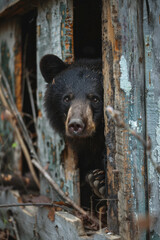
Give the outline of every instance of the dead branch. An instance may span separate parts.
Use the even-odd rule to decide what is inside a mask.
[[[11,90],[9,85],[8,80],[2,68],[0,66],[0,87],[3,93],[5,99],[7,99],[7,101],[6,101],[10,111],[14,116],[17,121],[19,127],[29,149],[30,149],[30,152],[34,157],[38,162],[38,157],[36,152],[33,146],[32,141],[28,133],[28,131],[22,118],[21,115],[17,109],[16,105],[15,105]],[[2,77],[5,84],[5,88],[4,85],[2,82]]]
[[[10,113],[10,108],[8,104],[2,91],[2,88],[0,88],[0,98],[3,104],[6,109],[5,112],[7,121],[8,119],[13,128],[17,138],[18,142],[19,142],[26,159],[30,170],[34,180],[35,180],[36,183],[39,188],[40,188],[40,184],[34,169],[31,161],[30,155],[26,146],[23,139],[22,140],[21,134],[16,124],[16,122],[11,112]]]
[[[18,232],[17,225],[15,219],[14,220],[13,216],[10,216],[9,222],[10,221],[12,223],[14,232],[15,232],[16,238],[16,240],[20,240],[20,238]]]
[[[106,109],[107,113],[109,113],[109,114],[112,118],[114,121],[116,125],[117,126],[121,128],[124,128],[125,129],[138,140],[143,144],[143,146],[147,148],[147,150],[150,150],[151,147],[150,142],[146,142],[139,134],[138,136],[138,133],[129,127],[124,121],[121,115],[121,112],[117,110],[115,110],[110,106],[109,105]]]
[[[31,161],[30,155],[26,146],[22,138],[19,130],[16,126],[14,127],[14,122],[12,121],[13,122],[9,121],[11,122],[15,132],[18,140],[22,149],[28,164],[29,168],[34,179],[38,187],[39,188],[40,188],[40,184],[34,169]]]
[[[60,204],[50,203],[45,203],[41,202],[43,203],[19,203],[15,204],[17,203],[9,204],[4,204],[0,205],[0,208],[5,208],[20,207],[32,206],[39,207],[46,207],[44,206],[49,207],[56,207],[61,208],[66,210],[67,208],[66,206],[61,204],[59,205]]]
[[[98,223],[97,219],[94,218],[88,215],[88,212],[85,211],[80,207],[73,201],[68,197],[65,194],[59,187],[58,185],[44,169],[36,160],[32,159],[32,162],[34,165],[41,173],[50,184],[62,198],[76,210],[80,213],[85,217],[86,217],[92,222],[96,225],[98,225]]]
[[[149,136],[148,136],[146,141],[134,130],[132,129],[126,124],[121,116],[121,112],[113,109],[111,106],[108,106],[106,109],[106,114],[109,114],[114,121],[116,126],[120,128],[124,128],[125,129],[132,135],[140,142],[141,142],[144,147],[146,150],[150,160],[153,166],[158,173],[160,173],[160,166],[155,162],[154,161],[151,156],[151,140]]]

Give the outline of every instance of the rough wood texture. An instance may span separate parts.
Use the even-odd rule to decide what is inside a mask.
[[[117,67],[119,57],[118,56],[115,50],[115,40],[116,42],[114,30],[112,22],[112,15],[109,1],[103,1],[102,12],[103,10],[102,21],[102,30],[103,36],[102,40],[103,58],[103,64],[104,86],[104,108],[109,105],[114,107],[115,95],[115,85],[114,74],[113,70],[114,66]],[[113,122],[109,120],[107,116],[105,118],[105,131],[107,151],[107,198],[115,199],[115,200],[107,202],[107,222],[109,229],[118,232],[118,210],[117,193],[117,189],[118,183],[115,178],[113,171],[116,169],[115,154],[115,127]],[[104,111],[105,113],[105,108]]]
[[[139,134],[145,138],[145,118],[144,89],[144,63],[143,28],[142,24],[143,20],[143,8],[142,1],[131,1],[103,0],[103,58],[104,88],[105,107],[109,105],[121,111],[125,121],[128,125],[137,130]],[[137,142],[134,137],[128,135],[126,131],[116,128],[110,119],[107,116],[105,120],[106,126],[105,133],[106,137],[107,153],[107,198],[116,199],[118,195],[118,200],[108,201],[107,208],[108,215],[107,217],[109,229],[119,233],[122,239],[138,239],[138,230],[135,229],[133,217],[138,214],[144,214],[147,206],[145,196],[146,189],[145,180],[146,174],[144,168],[145,164],[145,156],[143,146]],[[145,233],[143,233],[140,238],[145,240]],[[118,177],[116,170],[118,170]]]
[[[43,105],[45,88],[45,83],[43,79],[38,66],[37,72],[38,74],[38,82],[37,97],[39,113],[38,122],[38,143],[40,159],[43,166],[49,165],[49,170],[51,175],[67,195],[68,195],[79,204],[79,176],[73,156],[73,155],[70,149],[65,148],[65,145],[63,141],[57,134],[53,132],[46,119]],[[48,2],[41,1],[38,8],[37,29],[37,63],[39,63],[42,56],[49,53],[52,53],[58,56],[64,60],[68,62],[74,61],[73,60],[73,9],[71,0],[65,1],[53,1],[46,1]],[[48,193],[53,199],[57,199],[55,193],[52,193],[52,189],[46,183],[44,179],[41,179],[41,192],[44,194]]]
[[[145,53],[145,73],[146,95],[146,108],[147,130],[147,134],[151,137],[152,143],[152,158],[156,163],[160,163],[160,88],[160,82],[159,78],[160,74],[160,47],[159,43],[160,35],[160,1],[156,1],[150,0],[147,6],[145,0],[144,11],[144,31]],[[151,162],[148,163],[149,175],[150,193],[149,206],[150,210],[150,214],[157,216],[157,220],[156,224],[152,227],[151,232],[151,239],[158,240],[160,239],[160,218],[159,214],[160,204],[160,175],[156,171],[153,166]]]
[[[9,229],[12,234],[14,235],[13,231],[13,227],[9,221],[9,216],[12,215],[17,224],[18,232],[20,239],[26,240],[30,239],[43,240],[58,240],[60,239],[71,240],[120,240],[120,236],[114,236],[111,234],[104,234],[102,230],[102,232],[98,232],[94,235],[90,237],[86,236],[83,228],[82,223],[78,218],[66,212],[56,212],[52,211],[52,208],[44,207],[38,208],[31,206],[32,207],[16,207],[5,209],[0,209],[0,225],[1,229]],[[17,191],[1,191],[0,198],[0,204],[7,203],[16,203],[21,202],[21,198]]]

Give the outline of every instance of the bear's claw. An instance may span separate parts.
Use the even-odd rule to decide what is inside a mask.
[[[86,180],[89,184],[96,196],[98,196],[100,198],[105,198],[105,193],[106,189],[105,184],[105,173],[104,171],[99,169],[95,169],[95,170],[89,172],[86,176]]]

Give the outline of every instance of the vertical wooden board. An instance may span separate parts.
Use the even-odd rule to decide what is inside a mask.
[[[3,70],[9,82],[10,87],[18,108],[21,112],[21,75],[22,71],[21,54],[21,33],[20,22],[18,18],[15,18],[10,20],[4,21],[1,20],[0,27],[0,63]],[[4,140],[4,142],[1,142],[1,154],[4,150],[5,154],[6,152],[5,169],[3,170],[11,171],[11,170],[16,172],[20,170],[20,154],[21,156],[20,148],[13,135],[12,128],[8,122],[4,120],[5,121],[0,121],[0,131],[3,136],[0,138]],[[12,145],[15,141],[17,147],[13,149]],[[2,105],[0,111],[3,111]]]
[[[50,207],[42,207],[38,208],[38,207],[29,206],[27,207],[23,207],[1,208],[0,211],[0,230],[8,229],[11,236],[15,236],[15,234],[12,223],[9,220],[11,213],[15,221],[19,237],[19,239],[26,240],[57,240],[61,239],[70,240],[93,240],[92,236],[88,238],[85,233],[83,227],[81,220],[74,216],[66,212],[62,211],[56,211]],[[21,197],[18,192],[14,191],[1,191],[0,196],[0,204],[4,204],[4,202],[9,204],[18,203],[22,201]],[[99,240],[96,237],[95,240]],[[103,238],[107,240],[109,238]]]
[[[113,53],[117,54],[114,52],[115,46],[115,35],[112,20],[111,2],[104,0],[102,7],[102,35],[103,33],[102,40],[103,65],[104,85],[104,112],[108,105],[114,107],[115,85],[113,69],[118,63],[119,53],[114,58]],[[117,194],[117,188],[114,183],[118,185],[118,182],[115,182],[113,170],[116,169],[115,154],[115,126],[113,122],[108,120],[110,119],[105,116],[105,131],[107,150],[107,198],[111,199],[115,199],[115,200],[107,202],[107,222],[108,226],[111,231],[118,232],[118,214],[117,209],[118,211]]]
[[[63,139],[52,130],[48,123],[46,119],[43,103],[44,103],[44,96],[46,85],[42,76],[39,69],[39,64],[41,57],[46,54],[51,53],[56,55],[66,61],[69,62],[73,61],[73,13],[72,0],[64,1],[55,1],[51,0],[46,2],[41,1],[38,7],[37,28],[37,64],[38,68],[37,70],[38,78],[37,100],[39,112],[38,117],[38,145],[41,162],[43,166],[49,166],[50,173],[54,179],[60,186],[66,194],[67,194],[79,204],[79,198],[78,194],[79,190],[78,172],[77,172],[72,154],[68,154],[70,150],[66,151],[65,146]],[[43,178],[41,178],[41,193],[45,194],[48,193],[53,199],[57,198],[56,194],[52,192],[50,188]],[[63,163],[62,160],[62,151],[63,153]]]
[[[121,33],[122,53],[120,61],[120,73],[121,71],[120,80],[120,94],[123,104],[122,102],[125,123],[133,129],[144,139],[146,135],[145,130],[146,126],[145,117],[145,105],[144,62],[143,26],[143,1],[126,1],[119,4],[119,19],[121,26]],[[135,238],[145,239],[146,235],[145,231],[142,233],[137,232],[139,228],[135,229],[134,222],[134,217],[141,215],[145,215],[148,205],[147,193],[148,189],[147,184],[147,174],[145,150],[141,143],[138,142],[134,137],[123,131],[123,143],[124,161],[122,166],[124,173],[122,184],[123,186],[119,192],[119,200],[126,200],[119,203],[119,210],[125,201],[126,203],[126,216],[125,222],[129,231],[125,239],[137,239]],[[116,160],[119,161],[118,158],[121,153],[117,152]],[[123,228],[121,225],[122,234],[126,234]],[[124,193],[126,194],[125,199],[124,198]]]
[[[158,165],[160,162],[160,111],[160,53],[160,48],[159,44],[160,34],[160,2],[151,0],[144,5],[144,30],[145,52],[145,72],[146,94],[146,106],[147,128],[147,134],[151,137],[152,143],[152,158]],[[151,216],[154,215],[158,218],[155,224],[151,229],[151,239],[157,240],[160,239],[160,218],[159,214],[160,204],[160,176],[154,168],[151,162],[148,163],[149,173],[150,195],[149,203],[149,207]]]
[[[143,11],[142,1],[131,1],[103,0],[103,63],[104,85],[104,96],[105,102],[104,107],[110,105],[116,109],[121,111],[126,124],[137,131],[145,139],[144,84],[144,66],[143,43],[143,25],[142,27],[143,18],[142,9]],[[105,132],[106,136],[107,154],[107,184],[108,198],[116,199],[118,193],[118,207],[116,201],[109,201],[108,205],[108,227],[114,231],[119,233],[122,239],[137,239],[138,235],[137,229],[135,229],[133,217],[139,214],[145,214],[146,207],[145,192],[145,170],[144,172],[145,156],[143,146],[133,137],[128,134],[128,132],[114,126],[114,123],[107,117],[105,120],[106,127]],[[145,233],[141,235],[141,239],[145,239]],[[118,183],[115,169],[118,170]]]
[[[73,62],[74,56],[73,51],[74,53],[73,44],[73,7],[73,2],[70,0],[67,4],[63,2],[60,2],[60,13],[62,17],[61,22],[61,42],[62,60],[63,58],[66,62],[71,63]]]

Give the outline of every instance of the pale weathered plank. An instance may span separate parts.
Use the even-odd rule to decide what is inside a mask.
[[[152,158],[156,163],[160,163],[160,136],[159,138],[160,132],[160,47],[159,43],[160,35],[160,2],[152,0],[148,2],[148,5],[144,4],[144,31],[145,53],[145,73],[146,95],[146,107],[147,129],[147,134],[151,137],[152,143]],[[156,216],[157,220],[155,224],[151,229],[151,239],[158,240],[160,239],[160,218],[159,214],[160,204],[160,176],[154,168],[151,162],[149,160],[148,164],[149,174],[150,193],[149,206],[150,210],[150,214]]]
[[[103,229],[99,232],[96,233],[92,236],[88,237],[84,231],[82,223],[80,219],[68,213],[63,211],[56,212],[54,217],[54,211],[50,213],[51,208],[43,207],[37,208],[32,206],[30,207],[18,207],[0,208],[0,229],[10,229],[10,234],[14,236],[13,227],[9,219],[12,214],[16,223],[17,228],[20,239],[27,240],[35,239],[36,240],[60,240],[58,239],[70,240],[120,240],[120,236],[115,236],[110,233],[106,235]],[[17,191],[1,191],[0,198],[0,204],[4,204],[18,203],[22,199]]]
[[[145,139],[145,115],[144,92],[144,66],[143,25],[143,8],[142,1],[131,1],[103,0],[103,62],[104,84],[104,107],[110,105],[116,109],[121,111],[125,122],[138,132]],[[134,216],[145,213],[147,206],[145,196],[147,188],[145,185],[145,156],[143,147],[134,137],[129,136],[127,132],[114,126],[113,122],[107,117],[105,122],[106,126],[105,132],[106,136],[107,154],[107,198],[116,199],[118,193],[118,205],[116,200],[112,201],[108,201],[108,227],[114,231],[119,233],[123,239],[138,239],[138,231],[134,225]],[[141,235],[141,239],[145,239],[145,232]]]
[[[39,69],[39,63],[42,56],[49,53],[55,54],[64,60],[68,62],[72,62],[73,60],[73,9],[71,0],[65,1],[55,1],[51,0],[53,1],[41,2],[38,7],[37,28],[37,77],[38,81],[37,96],[37,100],[39,112],[38,121],[38,143],[39,153],[42,165],[45,166],[49,163],[49,169],[50,173],[55,180],[61,187],[66,194],[67,194],[79,204],[79,176],[73,156],[71,150],[67,150],[62,139],[52,130],[47,121],[46,118],[43,105],[44,101],[45,83]],[[52,193],[52,189],[46,184],[44,179],[42,179],[41,184],[41,192],[44,194],[49,194],[52,198],[56,199],[56,195]],[[62,161],[62,151],[63,153],[63,164]]]

